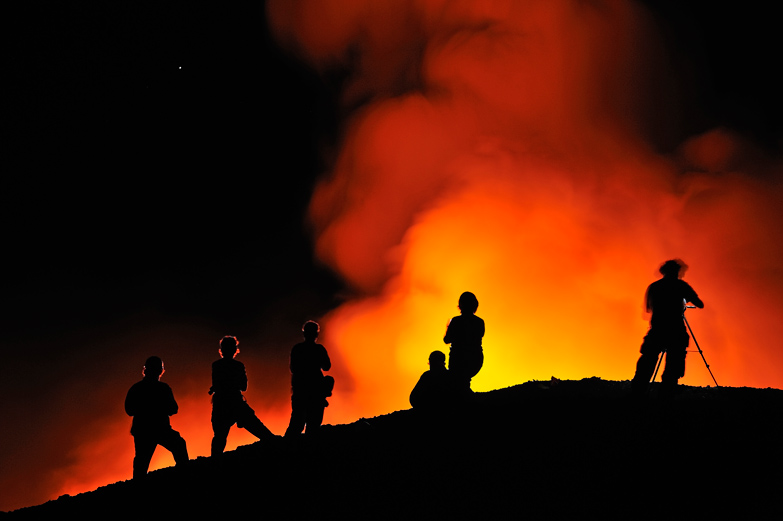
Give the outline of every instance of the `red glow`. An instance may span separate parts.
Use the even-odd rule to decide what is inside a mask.
[[[780,184],[760,177],[762,166],[748,160],[748,145],[724,130],[696,136],[683,146],[677,161],[654,154],[645,142],[649,121],[670,111],[654,93],[667,76],[658,41],[642,8],[634,2],[444,2],[432,0],[405,4],[386,2],[269,2],[270,18],[281,40],[292,44],[322,71],[346,60],[348,49],[361,49],[344,95],[349,103],[358,92],[373,99],[353,118],[333,175],[317,188],[311,208],[319,255],[366,296],[346,304],[324,320],[324,344],[340,351],[356,385],[350,402],[361,415],[372,415],[407,406],[407,396],[433,349],[445,347],[440,340],[461,291],[472,290],[481,302],[478,313],[487,323],[484,368],[474,380],[474,389],[487,390],[533,379],[599,377],[619,380],[630,379],[647,324],[641,305],[646,286],[658,277],[657,266],[668,258],[681,257],[692,267],[686,277],[706,303],[706,310],[689,312],[690,322],[720,383],[728,386],[783,386],[783,356],[780,344],[783,289]],[[713,383],[699,356],[690,356],[684,384],[707,385]],[[339,16],[341,23],[331,26],[322,22]],[[419,83],[408,83],[414,70]],[[407,45],[396,46],[403,34]]]
[[[53,482],[58,483],[58,495],[67,494],[74,495],[116,482],[131,479],[132,475],[131,463],[134,455],[133,437],[129,434],[130,418],[119,417],[114,421],[102,427],[96,427],[95,439],[78,447],[71,456],[74,464],[57,471],[51,476]],[[178,397],[180,412],[172,418],[172,426],[181,433],[186,440],[191,459],[209,455],[212,433],[210,420],[211,406],[207,395]],[[262,420],[273,432],[282,434],[288,423],[290,408],[281,407],[267,410],[256,408],[256,412]],[[240,446],[254,443],[259,440],[245,430],[232,427],[225,450],[233,450]],[[174,465],[173,456],[162,447],[158,447],[150,464],[150,471]]]
[[[659,276],[656,269],[663,260],[679,256],[691,266],[685,277],[705,302],[706,309],[688,311],[689,321],[721,385],[783,388],[783,244],[780,165],[748,157],[749,145],[727,130],[718,129],[683,143],[676,158],[653,153],[645,136],[652,117],[664,118],[670,109],[656,94],[667,81],[657,39],[640,5],[624,1],[583,2],[564,0],[515,1],[269,0],[269,18],[277,37],[322,71],[353,63],[343,96],[347,107],[370,98],[351,118],[334,172],[317,187],[309,212],[317,233],[317,254],[352,285],[360,296],[323,318],[321,340],[333,358],[336,387],[324,420],[333,425],[408,407],[408,395],[434,349],[448,350],[441,341],[448,319],[457,314],[457,296],[472,290],[481,302],[477,314],[486,321],[485,362],[472,387],[480,392],[536,379],[599,377],[615,380],[630,379],[648,323],[642,308],[645,287]],[[72,455],[74,463],[51,478],[72,494],[131,477],[133,449],[129,418],[121,417],[96,429],[94,438]],[[188,389],[173,383],[177,367],[162,353],[180,409],[171,424],[185,436],[191,457],[208,456],[211,436],[207,373]],[[291,410],[286,394],[268,409],[252,375],[248,401],[272,432],[283,433]],[[684,385],[713,385],[697,353],[689,355]],[[251,434],[234,427],[226,450],[256,441]],[[169,452],[158,448],[150,469],[174,464]],[[191,343],[223,334],[198,332]],[[208,372],[210,358],[199,366]]]

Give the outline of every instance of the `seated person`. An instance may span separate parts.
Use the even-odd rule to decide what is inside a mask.
[[[409,400],[414,410],[426,412],[442,412],[454,407],[457,388],[450,372],[445,366],[446,355],[440,351],[433,351],[429,357],[429,370],[423,373],[411,393]]]

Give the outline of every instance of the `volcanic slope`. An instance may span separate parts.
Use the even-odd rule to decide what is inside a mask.
[[[456,415],[436,421],[423,419],[409,409],[345,425],[325,426],[317,439],[278,440],[240,447],[218,459],[199,457],[184,467],[152,471],[145,483],[122,482],[1,515],[5,519],[57,519],[153,518],[203,519],[209,516],[251,516],[272,519],[332,518],[337,519],[499,519],[512,518],[585,519],[722,518],[727,517],[783,519],[783,428],[783,391],[775,389],[681,387],[677,396],[668,404],[657,400],[655,387],[641,404],[628,399],[629,382],[605,381],[595,377],[576,381],[536,381],[475,395],[473,402]]]

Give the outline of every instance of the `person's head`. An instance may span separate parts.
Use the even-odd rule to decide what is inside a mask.
[[[660,266],[659,271],[664,277],[677,278],[681,278],[684,274],[687,269],[687,265],[683,261],[679,259],[672,259],[668,260]]]
[[[220,347],[219,351],[222,358],[232,358],[236,356],[239,352],[238,346],[239,342],[235,336],[228,335],[223,337],[220,341]]]
[[[479,304],[477,298],[473,293],[469,292],[463,292],[459,298],[458,306],[460,310],[464,314],[470,314],[475,313],[477,309]]]
[[[318,323],[312,320],[307,322],[302,326],[302,331],[305,339],[309,341],[314,341],[318,336],[320,331],[320,327]]]
[[[446,355],[441,351],[437,350],[432,352],[429,356],[428,362],[431,369],[444,369],[445,367]]]
[[[164,372],[164,365],[162,361],[159,357],[155,356],[150,356],[145,362],[143,372],[143,376],[146,378],[159,378]]]

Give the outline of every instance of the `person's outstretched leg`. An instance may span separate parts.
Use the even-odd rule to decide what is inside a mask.
[[[237,426],[247,430],[261,440],[273,439],[275,436],[261,421],[256,415],[253,409],[245,402],[240,411],[241,416],[237,421]]]
[[[189,461],[186,442],[179,432],[171,429],[159,440],[159,444],[171,452],[175,460],[176,465],[180,465]]]
[[[244,424],[244,428],[259,439],[264,440],[271,439],[276,436],[261,422],[261,420],[254,415],[252,418],[248,419],[248,421]]]

